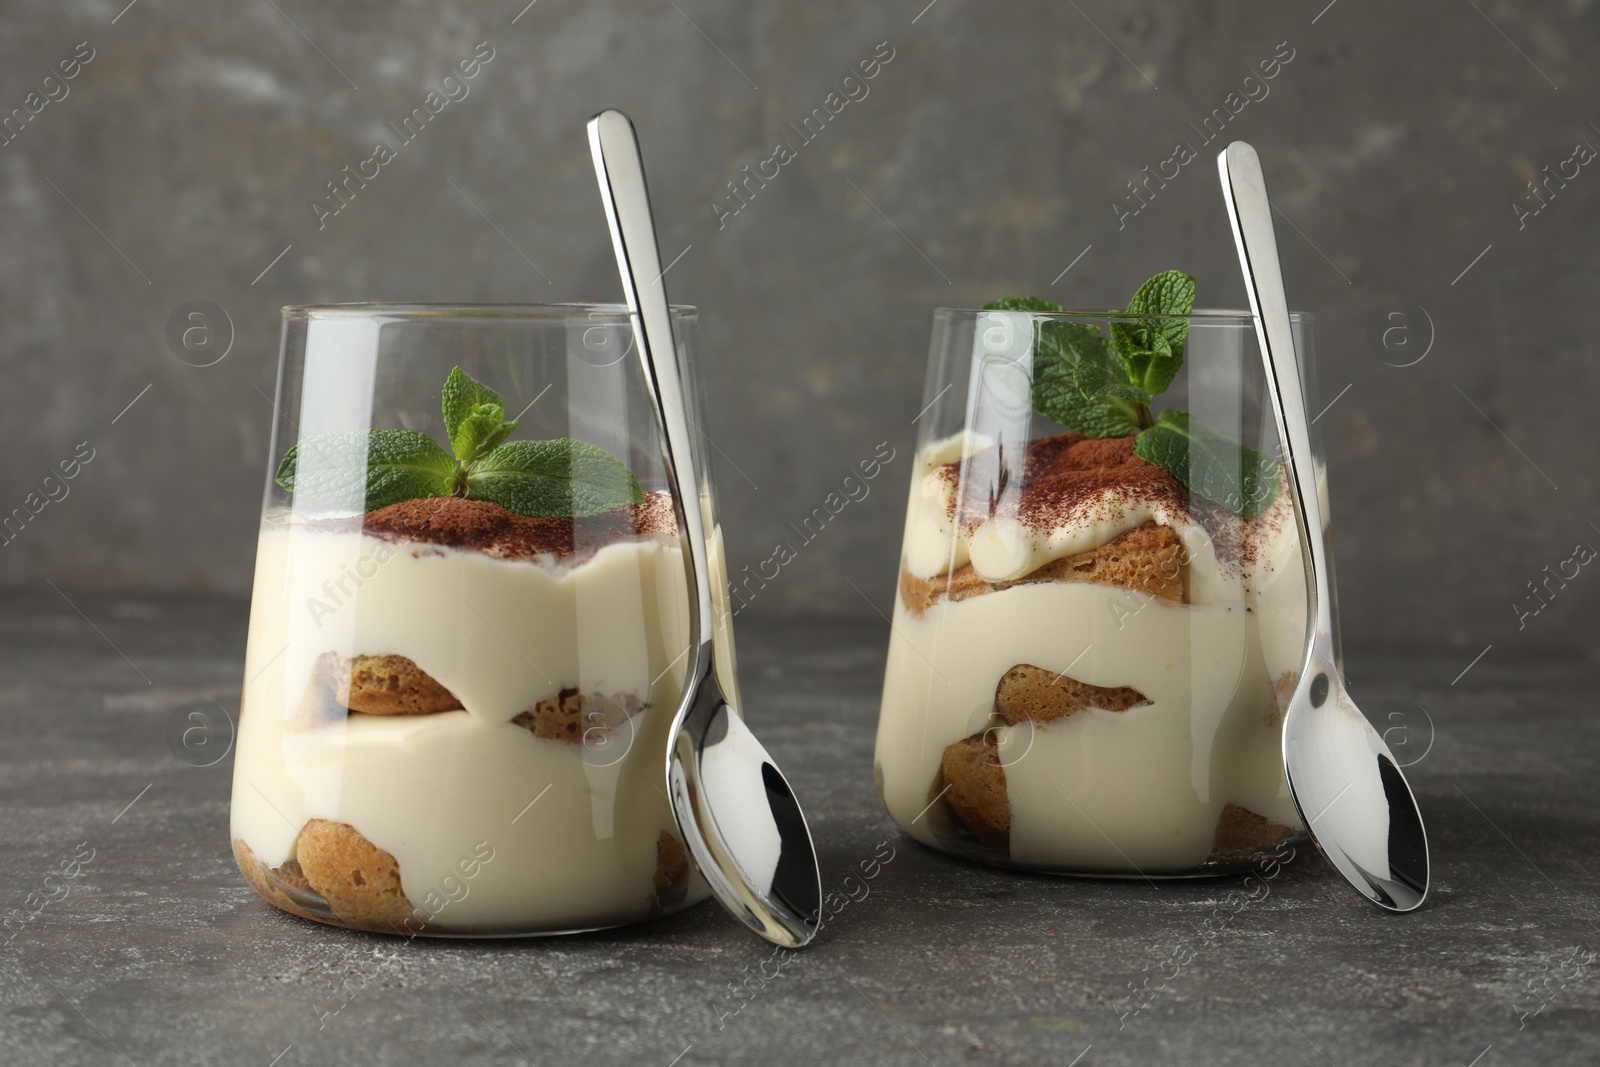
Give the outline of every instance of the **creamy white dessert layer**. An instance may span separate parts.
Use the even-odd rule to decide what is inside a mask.
[[[1187,606],[1110,586],[1076,582],[1027,584],[957,602],[940,602],[919,618],[896,606],[876,748],[886,805],[900,827],[929,845],[958,828],[939,803],[940,760],[947,746],[986,727],[1000,676],[1017,663],[1039,666],[1094,685],[1135,687],[1151,703],[1120,712],[1086,710],[1055,722],[995,728],[1011,809],[1010,857],[1017,863],[1049,869],[1182,871],[1206,860],[1223,807],[1232,802],[1287,827],[1299,824],[1283,778],[1267,647],[1297,644],[1282,620],[1235,606]]]
[[[660,832],[676,829],[662,788],[665,736],[682,686],[687,613],[680,549],[651,540],[610,544],[577,566],[493,558],[476,552],[381,540],[358,532],[268,524],[260,535],[233,791],[232,830],[267,867],[284,863],[305,820],[318,818],[347,823],[398,861],[405,894],[414,904],[461,882],[457,864],[486,841],[495,854],[431,922],[444,930],[568,929],[637,920],[650,905]],[[404,655],[453,693],[467,710],[418,716],[325,715],[313,677],[317,657],[330,650],[341,655]],[[635,693],[651,706],[619,728],[581,743],[542,739],[509,720],[571,686],[588,693]],[[696,877],[689,900],[707,895]]]
[[[954,602],[942,599],[915,617],[897,597],[876,749],[886,805],[900,827],[930,845],[960,829],[939,796],[943,750],[989,723],[998,681],[1015,664],[1030,664],[1102,687],[1132,686],[1151,702],[1122,712],[1087,710],[1054,722],[995,729],[1011,810],[1010,855],[1014,862],[1043,869],[1166,872],[1189,870],[1208,858],[1222,808],[1234,803],[1284,826],[1300,826],[1282,774],[1273,679],[1301,665],[1306,588],[1288,495],[1280,492],[1259,529],[1274,531],[1246,562],[1220,563],[1204,528],[1186,514],[1160,514],[1134,500],[1124,508],[1096,508],[1094,521],[1030,534],[1026,568],[1004,577],[1017,577],[1053,559],[1096,547],[1151,519],[1172,526],[1188,548],[1186,578],[1192,603],[1184,604],[1110,585],[1081,582],[1026,583]],[[941,574],[969,559],[982,575],[982,527],[973,539],[955,534],[948,520],[947,482],[932,472],[987,442],[954,438],[929,448],[913,485],[903,565],[913,575]]]

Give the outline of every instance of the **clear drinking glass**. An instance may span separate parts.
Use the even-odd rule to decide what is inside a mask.
[[[1299,543],[1252,320],[1245,312],[1197,311],[1189,316],[1182,370],[1150,407],[1181,410],[1215,434],[1177,465],[1190,483],[1229,500],[1209,501],[1132,452],[1134,438],[1084,439],[1035,412],[1030,389],[1042,332],[1061,322],[1109,336],[1113,324],[1138,327],[1146,320],[1113,312],[1053,313],[936,310],[877,739],[875,773],[881,799],[900,828],[927,845],[984,862],[1047,872],[1139,876],[1199,875],[1249,867],[1304,832],[1285,783],[1280,753],[1282,710],[1303,657],[1306,593]],[[1238,445],[1260,452],[1254,471],[1276,471],[1280,483],[1269,504],[1221,490],[1213,463],[1243,465],[1253,457]],[[1311,315],[1291,316],[1303,381],[1313,391]],[[1314,462],[1326,497],[1321,444],[1313,432]]]
[[[417,935],[502,936],[579,931],[623,924],[679,910],[709,893],[690,865],[663,791],[666,734],[684,683],[688,596],[658,426],[625,309],[617,305],[453,306],[367,304],[285,308],[272,449],[257,557],[231,811],[231,832],[241,872],[268,902],[302,917],[356,929]],[[691,425],[700,425],[703,397],[689,354],[697,342],[693,308],[673,309]],[[723,569],[710,489],[703,498],[714,570]],[[696,451],[703,486],[711,486],[704,449]],[[723,682],[737,704],[730,661]]]

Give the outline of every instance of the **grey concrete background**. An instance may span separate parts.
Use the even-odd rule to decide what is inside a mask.
[[[1448,645],[1450,675],[1480,653],[1512,665],[1540,646],[1581,647],[1600,615],[1584,574],[1519,631],[1514,600],[1584,538],[1600,545],[1594,463],[1597,176],[1587,167],[1521,227],[1510,203],[1539,171],[1600,140],[1593,100],[1600,15],[1587,0],[1245,3],[760,0],[475,0],[458,4],[9,0],[0,19],[0,110],[20,106],[57,61],[88,40],[96,58],[0,152],[0,366],[0,511],[17,506],[79,441],[96,449],[65,500],[51,504],[0,552],[0,584],[13,588],[240,593],[248,590],[282,304],[370,299],[505,301],[611,299],[619,293],[587,156],[582,121],[604,105],[626,108],[641,127],[666,256],[688,248],[668,277],[673,299],[702,306],[713,440],[740,465],[719,472],[734,569],[755,561],[881,440],[909,455],[933,308],[1029,290],[1077,307],[1116,304],[1148,273],[1179,265],[1200,277],[1202,303],[1235,307],[1243,300],[1208,147],[1122,229],[1111,207],[1142,167],[1158,162],[1284,41],[1295,56],[1227,129],[1260,147],[1281,212],[1280,235],[1292,303],[1316,312],[1331,473],[1347,639],[1400,646]],[[813,613],[870,617],[890,600],[907,471],[902,460],[750,606],[755,617]],[[495,54],[470,87],[322,230],[307,203],[483,40]],[[728,179],[769,153],[881,41],[895,58],[744,210],[718,224]],[[170,353],[163,334],[172,309],[193,298],[222,305],[237,331],[231,352],[216,366],[191,367]],[[1434,343],[1422,363],[1397,369],[1368,346],[1367,322],[1402,299],[1426,308]]]

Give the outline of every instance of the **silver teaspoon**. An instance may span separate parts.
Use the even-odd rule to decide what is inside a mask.
[[[1327,546],[1301,382],[1263,173],[1257,152],[1246,142],[1233,142],[1217,157],[1221,181],[1262,354],[1298,526],[1307,582],[1308,649],[1283,722],[1282,750],[1288,784],[1298,811],[1321,851],[1353,886],[1376,905],[1399,913],[1421,906],[1429,885],[1429,858],[1424,825],[1413,794],[1387,746],[1350,697],[1334,665]]]
[[[821,900],[819,869],[807,823],[781,771],[728,703],[717,676],[706,522],[680,371],[641,156],[633,124],[621,111],[607,109],[587,123],[591,151],[645,377],[658,410],[689,585],[690,658],[682,699],[669,733],[666,775],[671,806],[679,829],[696,864],[721,904],[758,934],[779,945],[797,947],[808,943],[818,930]]]

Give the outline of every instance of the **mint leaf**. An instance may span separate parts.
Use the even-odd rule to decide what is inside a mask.
[[[1188,326],[1187,316],[1192,312],[1195,294],[1195,278],[1179,271],[1167,271],[1156,275],[1140,286],[1126,309],[1128,315],[1163,316],[1138,322],[1112,322],[1111,328],[1112,341],[1125,366],[1129,380],[1153,395],[1165,391],[1181,367]]]
[[[540,441],[519,441],[502,444],[477,460],[466,473],[467,498],[490,501],[519,514],[537,517],[579,517],[597,514],[629,504],[643,503],[644,493],[632,473],[623,462],[602,448],[569,438]]]
[[[1098,328],[1086,323],[1047,321],[1036,323],[1033,362],[1032,403],[1036,411],[1066,427],[1093,437],[1116,437],[1135,432],[1139,427],[1137,406],[1150,398],[1131,384]]]
[[[1188,411],[1172,409],[1161,412],[1153,426],[1140,432],[1134,443],[1133,454],[1167,471],[1196,495],[1212,501],[1247,518],[1255,518],[1272,502],[1278,487],[1278,466],[1264,455],[1231,439],[1225,434],[1192,420]]]
[[[370,510],[417,497],[450,495],[457,462],[431,438],[421,432],[398,429],[373,429],[364,431],[342,431],[310,436],[287,450],[274,477],[278,484],[295,495],[296,500],[309,499],[353,510]]]
[[[1149,404],[1150,394],[1132,382],[1099,328],[1086,322],[1034,321],[1031,402],[1036,411],[1068,428],[1093,437],[1125,436],[1140,429],[1140,406]],[[1062,312],[1061,306],[1036,297],[1008,297],[985,304],[982,310],[1051,313]]]
[[[1124,436],[1137,431],[1145,424],[1140,418],[1148,419],[1148,406],[1153,398],[1148,391],[1129,382],[1124,365],[1110,353],[1110,349],[1102,340],[1099,358],[1081,360],[1074,370],[1074,383],[1096,429],[1079,429],[1083,433],[1099,437]]]
[[[457,365],[451,372],[442,388],[441,403],[446,430],[455,455],[464,464],[469,464],[501,443],[516,428],[517,422],[504,421],[504,404],[499,394],[473,379]]]
[[[1062,313],[1066,308],[1040,298],[1028,296],[1029,297],[1006,297],[984,304],[980,310],[1017,311],[1027,311],[1053,313]]]
[[[458,366],[453,369],[441,390],[441,406],[454,457],[430,437],[415,430],[388,429],[334,432],[308,437],[289,449],[280,463],[274,479],[294,496],[352,510],[372,510],[414,498],[460,496],[492,502],[514,512],[534,517],[576,518],[644,501],[644,493],[626,464],[601,448],[571,439],[502,443],[518,424],[504,420],[504,403],[497,393],[471,378]]]

